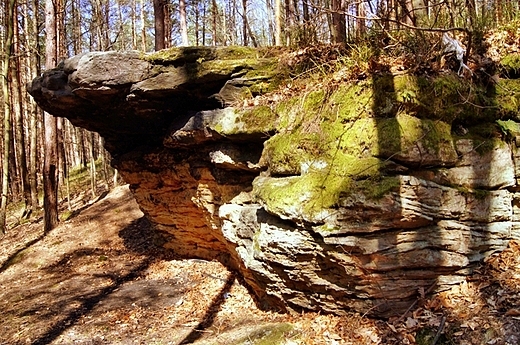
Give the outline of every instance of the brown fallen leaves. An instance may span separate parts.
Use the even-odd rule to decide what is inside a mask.
[[[405,315],[388,320],[373,319],[354,313],[338,316],[308,312],[292,315],[260,310],[247,290],[234,275],[219,263],[180,258],[153,245],[153,234],[126,188],[122,187],[88,208],[47,235],[41,236],[38,223],[18,228],[0,241],[0,255],[4,268],[0,273],[0,308],[4,314],[0,320],[1,344],[208,344],[238,330],[243,332],[265,324],[290,323],[294,328],[283,333],[283,342],[287,345],[399,344],[496,344],[519,344],[520,338],[520,242],[513,241],[505,251],[492,256],[476,270],[475,274],[450,290],[431,296],[425,291],[412,310]]]

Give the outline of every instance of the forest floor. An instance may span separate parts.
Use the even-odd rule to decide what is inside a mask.
[[[131,195],[127,186],[121,186],[77,209],[70,218],[48,233],[43,232],[41,219],[11,229],[0,241],[0,344],[309,344],[520,344],[520,244],[512,241],[508,250],[490,257],[467,282],[435,296],[424,296],[406,315],[390,320],[374,319],[354,313],[342,317],[308,312],[296,315],[288,315],[259,310],[246,289],[235,276],[219,263],[179,258],[155,245],[153,232]]]

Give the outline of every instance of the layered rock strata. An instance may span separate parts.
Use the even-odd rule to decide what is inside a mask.
[[[520,154],[514,140],[518,132],[518,108],[500,106],[504,97],[518,97],[481,90],[486,98],[464,103],[459,98],[475,88],[450,74],[435,80],[405,75],[383,75],[356,82],[343,81],[327,87],[309,87],[291,98],[279,97],[263,105],[238,106],[242,101],[270,91],[284,83],[284,73],[275,54],[240,48],[182,48],[145,55],[134,52],[87,53],[67,60],[57,68],[44,73],[29,86],[29,91],[41,107],[53,115],[67,118],[74,124],[100,133],[114,158],[113,164],[129,184],[142,210],[164,237],[164,246],[183,256],[219,260],[242,275],[262,306],[288,310],[310,309],[340,314],[352,309],[382,316],[402,313],[424,291],[440,291],[463,281],[481,259],[505,248],[509,240],[520,237],[520,196],[517,192],[520,173]]]

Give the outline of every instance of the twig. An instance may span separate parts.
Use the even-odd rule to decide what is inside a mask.
[[[404,319],[408,313],[408,312],[412,310],[418,302],[419,300],[419,298],[417,298],[403,314],[397,319],[396,323],[398,323],[404,320]],[[432,284],[424,294],[425,295],[429,294],[433,289],[436,285],[436,281],[435,280]]]
[[[441,319],[441,321],[438,329],[434,339],[433,340],[431,344],[431,345],[435,345],[439,339],[442,332],[444,328],[446,320],[446,315],[444,314]]]

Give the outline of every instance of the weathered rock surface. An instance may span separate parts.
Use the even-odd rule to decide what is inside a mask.
[[[347,82],[326,92],[317,88],[295,98],[250,108],[233,107],[236,101],[272,90],[283,78],[276,56],[248,49],[183,48],[147,55],[131,52],[88,53],[66,60],[61,66],[34,80],[28,89],[40,106],[55,116],[67,117],[74,124],[101,133],[120,173],[129,184],[142,210],[164,236],[164,246],[182,255],[220,261],[240,272],[263,306],[289,310],[302,308],[337,313],[354,310],[380,315],[398,314],[407,309],[423,289],[438,291],[463,281],[481,259],[506,247],[509,239],[520,238],[520,197],[518,191],[520,153],[513,139],[520,130],[516,121],[503,122],[501,133],[494,121],[499,118],[517,119],[519,114],[496,107],[492,114],[457,99],[465,85],[449,75],[440,82],[409,76],[382,76],[359,82]],[[453,82],[452,94],[434,88]],[[491,97],[483,102],[501,103]],[[448,99],[432,98],[438,94]]]

